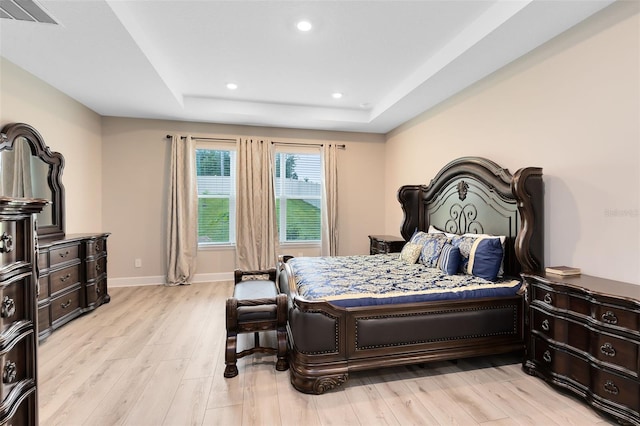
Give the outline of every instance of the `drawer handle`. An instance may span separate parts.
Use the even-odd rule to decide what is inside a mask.
[[[60,305],[62,309],[66,309],[67,308],[71,305],[72,301],[70,298],[67,302],[63,303],[60,304],[62,305]]]
[[[542,329],[545,331],[549,331],[550,328],[549,321],[546,319],[542,321]]]
[[[2,236],[0,236],[0,253],[8,253],[12,251],[13,251],[13,237],[7,233],[3,232]]]
[[[100,243],[96,243],[95,247],[96,251],[96,252],[100,252],[102,251],[102,247]]]
[[[543,354],[543,360],[548,363],[552,362],[551,361],[551,356],[550,351],[546,350]]]
[[[618,395],[619,393],[619,389],[612,381],[608,380],[604,383],[603,389],[604,387],[604,391],[613,395]]]
[[[618,320],[616,316],[613,312],[609,311],[607,311],[603,314],[602,315],[602,320],[606,323],[615,325],[616,323],[617,325]]]
[[[546,293],[543,298],[543,301],[548,304],[552,304],[552,298],[550,294],[548,293]]]
[[[601,353],[607,356],[611,357],[615,357],[616,353],[615,349],[613,347],[610,343],[604,343],[600,348]]]
[[[69,255],[69,251],[68,250],[64,252],[66,253],[59,253],[59,256],[62,258],[64,258],[68,256]]]
[[[15,363],[11,361],[7,361],[4,367],[3,372],[3,383],[8,384],[12,383],[15,381],[17,374],[17,367]]]
[[[68,272],[65,276],[61,277],[60,276],[60,281],[64,282],[71,278],[71,274],[69,273]]]
[[[101,271],[101,265],[98,263],[97,263],[95,268],[98,273]]]
[[[15,301],[7,296],[4,296],[2,303],[1,311],[0,316],[3,318],[8,318],[14,315],[15,313],[16,306],[15,305]]]

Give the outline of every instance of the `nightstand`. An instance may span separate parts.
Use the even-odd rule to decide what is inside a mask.
[[[387,235],[369,235],[370,243],[370,254],[389,253],[401,252],[402,249],[405,243],[405,240],[399,237]]]

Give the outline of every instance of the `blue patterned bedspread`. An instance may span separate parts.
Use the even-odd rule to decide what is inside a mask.
[[[307,257],[293,258],[288,261],[293,270],[299,295],[308,300],[323,300],[342,307],[348,307],[408,303],[423,301],[466,299],[485,297],[501,297],[515,295],[520,288],[521,282],[517,280],[505,279],[492,282],[467,274],[448,275],[437,268],[428,268],[421,264],[408,264],[399,260],[399,254],[388,254],[327,257]]]

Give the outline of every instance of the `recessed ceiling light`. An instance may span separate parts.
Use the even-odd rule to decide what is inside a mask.
[[[312,28],[312,24],[308,21],[304,20],[297,22],[296,26],[299,31],[306,32],[311,30]]]
[[[343,94],[339,92],[336,92],[332,94],[332,97],[335,99],[339,99],[343,97]]]
[[[238,87],[238,85],[234,83],[227,83],[226,85],[227,89],[232,90],[236,90]]]

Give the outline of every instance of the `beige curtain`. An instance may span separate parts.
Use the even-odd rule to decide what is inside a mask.
[[[277,246],[277,224],[275,212],[275,202],[271,143],[262,140],[240,139],[238,143],[237,193],[236,252],[236,263],[238,268],[245,270],[259,270],[276,266]]]
[[[174,135],[171,140],[170,188],[168,207],[167,244],[167,286],[191,284],[196,268],[197,244],[197,193],[195,159],[195,144],[191,137],[187,136],[184,140]]]
[[[32,198],[33,196],[31,161],[31,153],[26,141],[21,140],[21,138],[15,141],[13,149],[9,150],[3,151],[0,166],[2,172],[0,175],[0,186],[2,189],[2,195],[13,197]]]
[[[321,208],[322,214],[321,227],[322,231],[321,246],[321,256],[336,256],[338,248],[337,209],[337,146],[334,144],[323,144],[322,151],[323,178],[322,181],[323,186],[322,191],[322,204]]]

